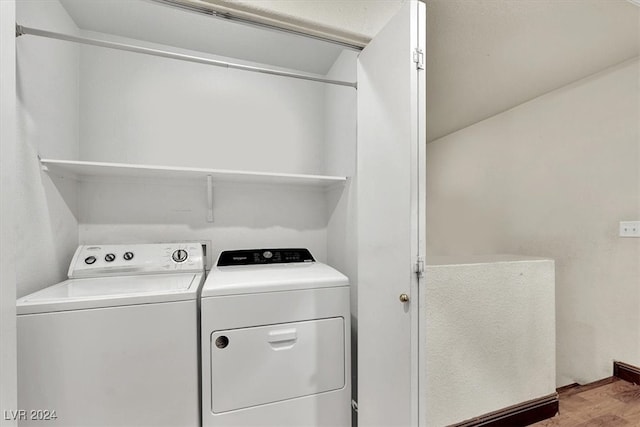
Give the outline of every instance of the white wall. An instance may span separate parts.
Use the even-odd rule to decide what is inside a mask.
[[[80,125],[80,158],[89,160],[279,172],[320,174],[324,169],[323,154],[324,132],[323,124],[324,84],[223,68],[114,50],[83,46],[81,50]]]
[[[427,153],[427,239],[429,255],[510,253],[548,257],[556,260],[557,386],[575,382],[584,383],[610,376],[614,359],[640,366],[640,239],[618,238],[618,221],[640,219],[640,119],[639,60],[633,60],[557,90],[428,144]]]
[[[16,165],[16,188],[15,207],[18,220],[17,225],[16,257],[17,295],[22,296],[65,279],[69,261],[78,242],[77,221],[75,215],[75,183],[60,181],[57,188],[46,173],[41,172],[37,156],[76,159],[78,154],[78,47],[72,44],[28,36],[17,38],[17,115],[18,137]],[[38,1],[22,0],[17,3],[17,21],[23,25],[70,33],[76,33],[78,29],[58,1]]]
[[[342,129],[325,134],[325,85],[317,83],[90,47],[82,47],[80,66],[80,158],[85,160],[293,173],[322,174],[327,172],[327,141],[335,139]],[[168,240],[207,240],[212,242],[213,260],[224,249],[279,246],[308,247],[319,261],[327,261],[327,222],[338,201],[315,189],[292,186],[240,185],[214,184],[214,223],[206,223],[206,182],[146,181],[130,181],[108,182],[95,180],[81,183],[78,190],[80,243],[125,242],[142,242]],[[345,92],[354,92],[349,88],[339,88]],[[355,132],[350,141],[354,147]],[[342,167],[342,175],[350,171]]]
[[[318,260],[326,261],[326,200],[323,191],[303,188],[243,185],[222,185],[214,187],[214,223],[206,223],[206,183],[190,182],[177,183],[171,181],[159,180],[142,182],[124,180],[120,182],[93,181],[80,183],[78,192],[80,229],[80,244],[114,243],[137,243],[167,241],[204,240],[210,241],[214,263],[220,251],[232,249],[275,247],[307,247]]]
[[[0,1],[0,344],[0,411],[4,412],[17,409],[16,376],[16,277],[14,243],[15,245],[15,214],[13,202],[16,193],[14,177],[15,171],[16,130],[15,71],[15,34],[14,30],[15,14],[15,1]],[[15,420],[8,420],[3,416],[0,420],[0,426],[16,426]]]
[[[421,343],[421,360],[425,365],[421,379],[426,385],[426,395],[422,400],[426,405],[426,425],[432,427],[446,426],[457,423],[514,405],[555,394],[555,316],[554,263],[550,260],[518,256],[499,255],[495,256],[451,257],[427,257],[425,292],[421,297],[421,312],[425,313],[424,322],[426,342]]]

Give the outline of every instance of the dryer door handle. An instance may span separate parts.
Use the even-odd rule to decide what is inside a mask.
[[[297,330],[294,328],[290,328],[286,329],[276,330],[268,332],[268,342],[273,345],[276,344],[284,344],[286,343],[291,344],[297,340]]]

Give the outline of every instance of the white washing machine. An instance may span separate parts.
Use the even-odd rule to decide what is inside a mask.
[[[313,426],[351,426],[350,355],[350,322],[349,283],[347,277],[329,266],[316,262],[307,249],[257,249],[223,252],[208,277],[202,291],[201,310],[203,426],[267,426],[290,427]]]
[[[103,426],[198,426],[200,422],[199,372],[198,293],[204,279],[204,264],[202,247],[199,243],[169,244],[108,245],[79,246],[70,265],[68,280],[21,298],[17,302],[18,354],[18,405],[27,412],[21,425]],[[49,418],[46,422],[37,418]]]

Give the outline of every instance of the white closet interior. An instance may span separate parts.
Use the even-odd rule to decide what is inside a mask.
[[[64,231],[77,232],[77,238],[53,244],[68,255],[76,244],[192,239],[209,242],[209,262],[223,249],[268,246],[307,246],[319,260],[331,263],[329,254],[340,248],[329,248],[333,217],[345,214],[335,210],[355,172],[355,87],[355,50],[322,41],[236,23],[155,2],[128,2],[63,0],[59,2],[19,2],[16,19],[25,35],[18,37],[18,74],[23,126],[31,153],[23,160],[33,167],[36,160],[56,188],[47,186],[48,196],[65,203],[48,214],[62,221]],[[74,42],[90,40],[174,54],[181,57],[236,64],[243,67],[338,81],[332,84],[173,59]],[[20,295],[59,280],[59,273],[19,291]]]
[[[67,266],[77,244],[142,243],[192,240],[206,243],[209,267],[222,250],[267,247],[302,247],[351,279],[352,344],[358,343],[358,331],[366,336],[362,358],[354,345],[351,359],[367,382],[358,394],[355,379],[353,389],[364,404],[359,413],[363,421],[416,423],[418,419],[418,288],[420,259],[424,256],[424,214],[424,71],[424,3],[408,1],[359,59],[359,50],[321,40],[240,24],[154,1],[134,0],[53,0],[17,2],[17,106],[19,138],[16,211],[21,227],[16,249],[17,297],[25,295],[65,279]],[[378,336],[394,337],[384,351],[380,351]],[[380,404],[391,400],[397,411],[389,412]],[[367,321],[358,326],[358,305]],[[360,75],[366,90],[355,88]],[[398,387],[385,388],[391,377]],[[32,258],[43,260],[34,270]],[[397,295],[413,294],[412,302]],[[359,282],[358,271],[368,272]]]

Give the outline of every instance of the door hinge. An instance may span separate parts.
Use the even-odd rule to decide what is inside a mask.
[[[424,259],[424,258],[420,256],[418,257],[417,258],[417,263],[416,261],[415,271],[419,279],[420,278],[424,277],[425,264]]]
[[[425,69],[424,68],[424,53],[422,49],[416,48],[413,53],[413,61],[416,65],[416,69],[421,70]]]

